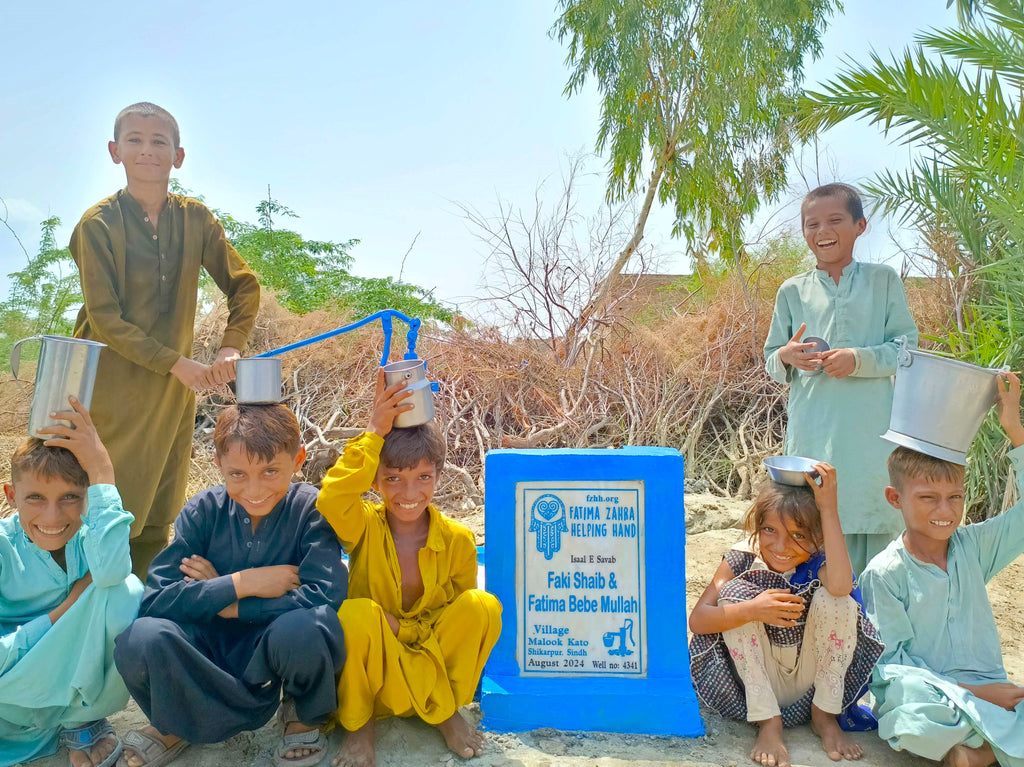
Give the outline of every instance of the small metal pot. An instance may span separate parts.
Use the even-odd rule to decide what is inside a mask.
[[[235,389],[237,404],[276,404],[282,401],[282,365],[280,357],[264,357],[262,358],[245,358],[237,360],[235,364]]]
[[[20,345],[26,341],[39,340],[42,345],[37,366],[28,426],[29,435],[46,439],[55,436],[38,433],[40,429],[56,425],[68,425],[68,422],[50,418],[50,412],[70,410],[68,396],[74,395],[86,409],[90,409],[100,354],[106,344],[84,339],[47,335],[42,335],[19,340],[12,347],[10,354],[10,367],[17,380],[20,356]]]
[[[400,413],[395,419],[394,426],[400,428],[419,426],[433,420],[435,411],[432,395],[431,383],[426,377],[424,360],[412,359],[393,362],[383,366],[387,387],[404,380],[408,383],[406,390],[414,392],[412,396],[401,402],[414,404],[414,409]]]

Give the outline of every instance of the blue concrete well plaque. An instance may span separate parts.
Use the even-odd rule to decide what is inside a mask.
[[[562,729],[696,736],[704,733],[689,670],[686,627],[684,548],[683,459],[677,450],[663,448],[626,448],[618,450],[491,450],[486,457],[486,586],[503,602],[503,630],[485,669],[482,691],[483,724],[493,730],[520,731],[546,727]]]

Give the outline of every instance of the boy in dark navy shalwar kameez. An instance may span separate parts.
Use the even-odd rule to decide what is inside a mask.
[[[303,465],[304,453],[295,416],[283,405],[243,405],[226,409],[218,420],[214,436],[218,465],[226,483],[199,493],[188,502],[176,521],[174,541],[152,561],[139,619],[117,639],[115,662],[133,696],[152,724],[124,737],[128,767],[167,762],[190,742],[213,743],[266,724],[278,708],[283,686],[285,734],[274,760],[281,765],[313,765],[325,755],[326,740],[318,729],[337,708],[335,676],[344,663],[344,640],[336,612],[347,593],[347,573],[334,532],[316,509],[317,490],[306,483],[291,483],[291,475]]]

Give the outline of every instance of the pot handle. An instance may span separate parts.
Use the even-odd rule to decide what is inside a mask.
[[[913,362],[913,357],[908,347],[908,340],[906,335],[902,335],[894,339],[898,347],[897,356],[897,367],[910,367]]]
[[[9,362],[10,368],[15,380],[18,380],[18,371],[21,351],[20,346],[23,342],[37,340],[42,341],[44,337],[36,335],[19,340],[12,345],[10,352]]]

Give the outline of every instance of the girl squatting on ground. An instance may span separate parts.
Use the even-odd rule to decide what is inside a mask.
[[[757,723],[759,732],[750,757],[765,766],[790,764],[783,738],[783,728],[811,721],[830,759],[859,759],[863,750],[841,730],[836,717],[847,707],[855,704],[882,648],[875,632],[852,595],[855,582],[838,515],[836,471],[830,464],[815,464],[821,484],[806,476],[809,487],[790,487],[769,482],[761,491],[744,522],[749,544],[729,550],[690,615],[692,675],[700,701],[724,716]]]

